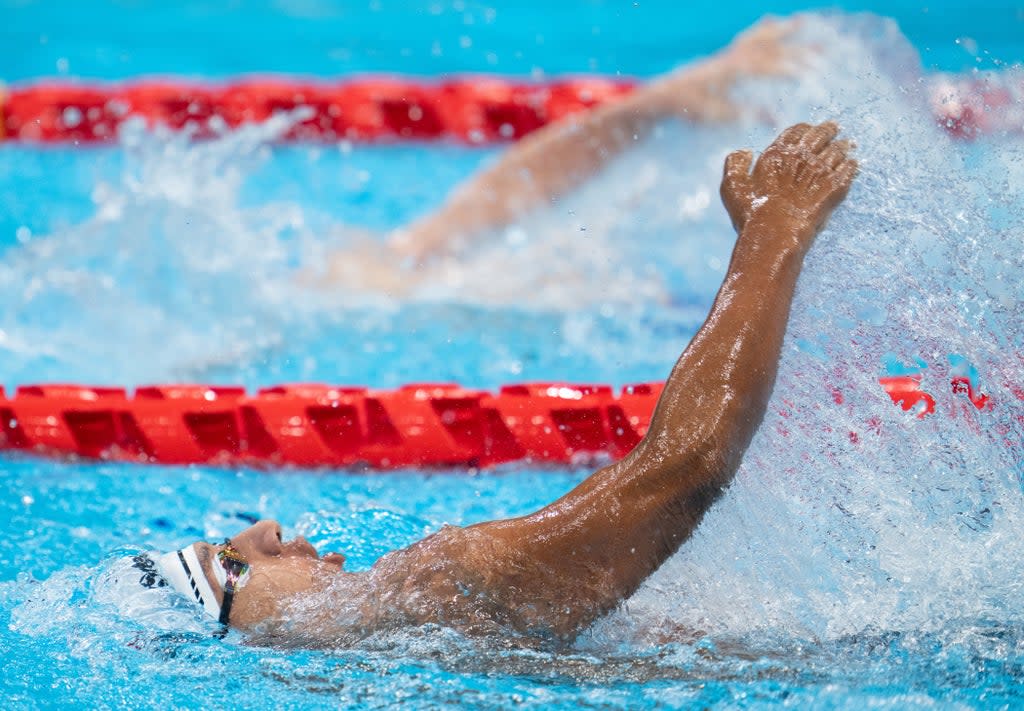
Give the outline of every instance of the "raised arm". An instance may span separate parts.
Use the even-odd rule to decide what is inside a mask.
[[[417,261],[456,251],[475,232],[505,225],[532,208],[572,189],[633,143],[646,137],[654,125],[670,116],[699,121],[723,121],[738,114],[728,95],[732,85],[740,77],[783,72],[788,61],[785,39],[795,25],[795,21],[764,21],[739,36],[727,49],[703,61],[676,70],[640,88],[621,100],[542,128],[510,147],[495,163],[456,188],[439,209],[394,234],[390,244],[403,257]]]
[[[721,194],[739,234],[726,277],[707,319],[672,370],[646,436],[630,455],[592,475],[561,499],[530,516],[474,526],[477,532],[496,541],[511,561],[514,581],[507,585],[540,610],[556,632],[569,635],[625,598],[690,536],[707,510],[730,482],[753,435],[760,424],[772,390],[793,294],[804,255],[836,206],[843,200],[857,171],[857,163],[846,156],[851,144],[836,139],[837,125],[828,122],[817,126],[798,125],[786,130],[761,156],[751,172],[752,154],[746,150],[727,157]]]
[[[804,255],[836,206],[844,199],[858,170],[847,141],[836,140],[837,125],[826,123],[816,126],[801,124],[786,130],[755,162],[750,151],[734,152],[726,160],[721,196],[739,234],[728,271],[708,317],[671,372],[646,436],[624,460],[598,471],[557,501],[528,516],[459,528],[447,527],[417,543],[384,556],[366,573],[342,573],[340,556],[320,558],[304,539],[282,544],[279,526],[260,523],[232,538],[232,547],[255,571],[233,602],[231,623],[275,643],[342,644],[379,629],[430,622],[449,625],[465,631],[572,639],[583,627],[624,600],[688,538],[732,478],[764,414],[772,390],[793,294]],[[190,596],[189,583],[182,576],[180,590]]]

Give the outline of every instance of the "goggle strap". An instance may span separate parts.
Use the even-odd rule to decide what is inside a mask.
[[[229,620],[234,594],[234,585],[229,582],[223,587],[223,598],[219,616],[219,622],[225,626],[229,625]]]

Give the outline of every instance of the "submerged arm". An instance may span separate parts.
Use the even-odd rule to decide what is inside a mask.
[[[856,171],[856,163],[846,157],[849,144],[834,140],[838,127],[828,123],[813,127],[802,124],[787,130],[766,150],[750,175],[751,153],[737,152],[728,157],[721,195],[740,234],[726,276],[708,318],[672,370],[646,436],[630,455],[592,475],[561,499],[528,517],[478,526],[497,539],[531,568],[538,599],[559,600],[552,626],[568,635],[615,605],[629,594],[691,535],[706,511],[730,482],[751,439],[761,421],[772,390],[791,303],[804,254],[833,209],[843,200]]]
[[[509,148],[496,163],[458,187],[439,209],[393,235],[392,246],[403,256],[417,261],[455,250],[472,233],[508,224],[524,212],[569,191],[639,139],[645,138],[657,123],[672,116],[700,121],[721,121],[734,117],[737,112],[727,95],[733,83],[741,76],[776,73],[784,68],[786,57],[785,37],[792,32],[795,23],[766,21],[740,36],[728,49],[706,60],[679,69],[636,90],[627,97],[538,130]]]
[[[625,98],[541,128],[507,149],[497,161],[456,188],[441,207],[392,236],[392,245],[403,256],[419,261],[435,255],[454,252],[474,233],[508,224],[528,210],[568,191],[633,142],[646,136],[652,126],[665,115],[643,102],[643,89]]]

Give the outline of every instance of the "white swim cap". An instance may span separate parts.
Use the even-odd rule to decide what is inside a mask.
[[[221,607],[196,554],[194,544],[179,550],[159,556],[156,561],[156,567],[166,584],[200,605],[207,614],[215,620],[219,620],[221,615]]]
[[[157,566],[158,553],[141,553],[114,558],[104,563],[91,587],[91,594],[96,601],[114,607],[120,616],[143,624],[148,627],[175,632],[210,633],[209,623],[201,622],[195,615],[193,606],[183,604],[176,590],[171,586]]]

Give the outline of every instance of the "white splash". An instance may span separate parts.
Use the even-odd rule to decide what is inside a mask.
[[[809,255],[794,306],[775,393],[762,426],[731,488],[707,517],[692,540],[629,601],[628,609],[599,625],[595,637],[657,639],[685,633],[744,636],[770,631],[807,639],[831,639],[867,631],[939,630],[960,620],[1017,625],[1023,620],[1024,538],[1019,535],[1024,505],[1022,492],[1024,424],[1024,336],[1022,302],[1024,199],[1020,178],[1023,164],[1020,139],[999,136],[977,149],[957,144],[934,124],[907,45],[892,23],[866,18],[808,22],[803,32],[824,50],[815,67],[797,83],[746,87],[762,98],[777,91],[780,122],[836,118],[857,143],[862,172],[849,197]],[[892,406],[876,381],[889,354],[904,362],[926,362],[922,387],[936,398],[936,413],[921,420]],[[964,395],[951,392],[950,378],[963,360],[977,368],[980,389],[992,397],[994,407],[979,412]]]
[[[1012,136],[991,137],[977,150],[957,143],[936,127],[914,54],[893,24],[870,18],[807,18],[803,39],[823,48],[813,65],[796,79],[752,82],[739,93],[773,123],[703,128],[668,126],[573,195],[432,275],[414,300],[521,305],[565,314],[556,348],[600,351],[609,362],[631,362],[654,350],[666,373],[677,347],[634,316],[652,313],[670,324],[680,310],[710,302],[734,241],[726,215],[714,202],[724,155],[735,147],[763,147],[781,125],[836,117],[857,144],[863,174],[808,258],[794,309],[774,400],[733,486],[688,545],[629,602],[628,610],[598,627],[598,637],[670,629],[745,635],[763,629],[829,639],[869,629],[934,629],[959,618],[1020,622],[1024,543],[1020,535],[1022,402],[1010,387],[1024,385],[1021,239],[1024,217],[1024,144]],[[0,271],[0,352],[8,371],[85,380],[115,372],[123,382],[180,377],[268,351],[294,331],[332,318],[389,321],[416,306],[354,299],[334,303],[299,283],[295,272],[315,267],[325,251],[325,238],[310,227],[310,213],[288,200],[252,207],[241,200],[242,185],[269,156],[268,142],[287,128],[287,117],[203,143],[130,129],[122,138],[126,164],[119,181],[96,185],[92,218],[10,249]],[[940,411],[921,421],[891,406],[876,380],[889,353],[909,363],[917,357],[929,364],[922,386],[935,395]],[[959,354],[976,367],[994,409],[979,411],[949,391],[949,354]],[[611,344],[595,324],[610,313],[625,324]]]

